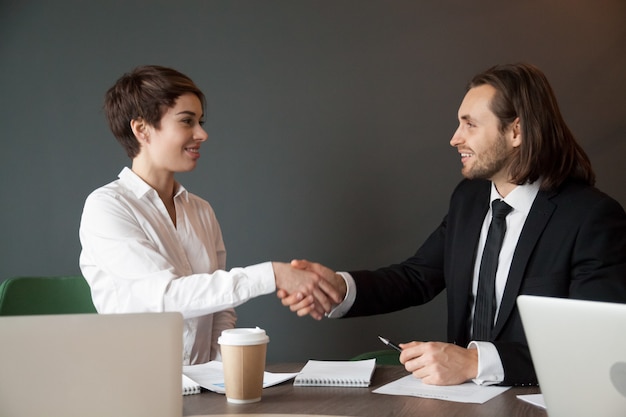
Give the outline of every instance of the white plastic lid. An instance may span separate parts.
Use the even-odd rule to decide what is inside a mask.
[[[255,328],[239,328],[223,330],[220,337],[218,339],[218,344],[239,346],[263,344],[269,342],[269,338],[264,330],[257,327]]]

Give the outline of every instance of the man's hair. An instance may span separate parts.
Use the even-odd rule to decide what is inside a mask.
[[[194,93],[200,100],[204,110],[205,104],[205,96],[189,77],[173,69],[160,66],[151,65],[137,67],[132,72],[124,74],[107,92],[105,96],[104,109],[109,125],[113,134],[124,148],[131,159],[135,157],[140,151],[140,145],[131,128],[130,122],[135,119],[142,118],[150,125],[159,129],[162,116],[169,108],[173,107],[177,99],[182,95],[188,93]]]
[[[542,189],[552,189],[558,187],[568,178],[580,180],[592,185],[595,183],[595,176],[589,158],[577,141],[562,117],[554,92],[543,72],[534,66],[522,63],[495,66],[475,76],[469,84],[468,89],[486,84],[495,88],[496,92],[490,104],[490,108],[499,119],[500,131],[504,132],[518,116],[521,126],[522,142],[518,149],[517,157],[511,163],[509,172],[512,182],[518,184],[531,183],[542,178]]]

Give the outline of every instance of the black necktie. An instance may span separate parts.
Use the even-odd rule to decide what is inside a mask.
[[[486,341],[490,340],[492,330],[494,322],[496,305],[495,294],[495,279],[499,255],[506,230],[506,223],[505,218],[512,209],[508,204],[501,200],[494,200],[492,204],[492,220],[488,231],[479,271],[479,280],[474,315],[473,340],[478,340]]]

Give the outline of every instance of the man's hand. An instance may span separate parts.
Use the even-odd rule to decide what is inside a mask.
[[[463,383],[476,377],[478,372],[478,353],[476,349],[467,349],[453,344],[440,342],[413,342],[399,345],[403,350],[400,356],[400,362],[405,365],[406,370],[412,373],[416,378],[420,378],[425,384],[438,385],[454,385]]]
[[[292,311],[297,311],[299,315],[309,314],[318,320],[322,318],[326,312],[330,312],[333,306],[343,300],[343,297],[338,290],[315,270],[306,268],[301,265],[297,268],[292,265],[276,262],[272,262],[273,267],[276,279],[276,285],[278,290],[277,295],[282,299],[283,305],[293,305]]]
[[[347,290],[344,279],[333,271],[321,264],[309,262],[305,260],[293,260],[290,265],[296,269],[313,273],[320,278],[317,282],[317,292],[314,291],[313,297],[303,292],[291,292],[283,288],[279,288],[276,295],[280,298],[283,305],[289,306],[291,311],[296,312],[298,316],[310,315],[314,318],[320,320],[324,314],[330,312],[333,306],[340,303],[344,298]],[[332,300],[333,305],[329,305],[319,301],[324,299],[323,295],[325,295],[327,300]]]

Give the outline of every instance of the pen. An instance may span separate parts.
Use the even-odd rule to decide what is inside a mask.
[[[402,349],[396,344],[387,339],[380,336],[378,336],[381,342],[388,346],[398,351],[398,352],[402,352]]]

